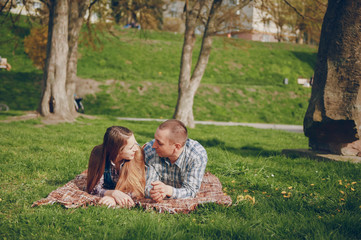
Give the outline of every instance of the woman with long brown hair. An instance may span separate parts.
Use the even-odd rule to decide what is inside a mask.
[[[136,142],[133,132],[127,128],[119,126],[113,126],[108,128],[104,136],[103,144],[94,147],[91,154],[89,161],[87,177],[87,192],[102,197],[99,203],[111,206],[119,205],[123,207],[129,207],[134,206],[134,202],[132,198],[139,198],[144,197],[145,177],[145,168],[143,151]]]

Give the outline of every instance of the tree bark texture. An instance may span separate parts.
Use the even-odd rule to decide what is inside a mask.
[[[213,28],[212,22],[216,9],[221,5],[222,1],[213,0],[207,20],[202,41],[200,52],[197,63],[193,72],[191,75],[192,57],[195,41],[195,29],[197,25],[197,20],[202,10],[202,5],[198,0],[193,7],[192,10],[186,9],[186,26],[182,53],[181,64],[178,87],[178,100],[173,118],[180,120],[186,125],[191,128],[195,128],[193,109],[194,97],[199,86],[207,65],[210,53],[211,52],[212,40],[209,30]]]
[[[68,46],[69,48],[67,66],[67,75],[66,86],[68,102],[70,111],[71,111],[72,115],[76,115],[76,111],[74,107],[74,96],[76,89],[77,69],[77,65],[78,41],[80,32],[87,9],[87,0],[70,0],[69,3],[68,31]]]
[[[47,56],[43,78],[43,94],[39,109],[40,114],[45,117],[66,121],[73,121],[77,114],[74,105],[74,95],[76,88],[77,58],[78,46],[78,40],[80,31],[87,8],[88,0],[53,0],[48,3],[50,7],[49,12],[48,37],[47,50]]]
[[[66,91],[67,66],[68,50],[68,1],[62,0],[54,0],[50,2],[47,51],[47,56],[43,78],[43,91],[41,103],[39,110],[40,114],[45,117],[56,117],[56,118],[68,121],[72,121],[73,117],[70,111]]]
[[[361,137],[361,90],[360,86],[361,82],[361,1],[347,0],[329,0],[327,11],[324,18],[315,71],[311,97],[306,115],[304,121],[304,130],[305,134],[309,139],[309,146],[314,150],[324,150],[339,154],[348,155],[357,155],[361,150],[360,135]]]
[[[195,127],[191,125],[194,124],[193,110],[192,109],[194,96],[191,91],[192,91],[190,80],[192,67],[192,58],[194,46],[196,40],[195,31],[197,20],[200,14],[201,6],[200,2],[196,1],[192,8],[187,1],[186,4],[186,19],[185,26],[184,41],[182,51],[180,71],[179,77],[178,88],[178,96],[177,103],[173,117],[183,122],[186,126]]]

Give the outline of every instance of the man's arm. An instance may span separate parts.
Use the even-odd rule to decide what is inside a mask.
[[[165,184],[163,182],[159,181],[155,181],[150,184],[154,187],[150,190],[150,197],[154,200],[158,202],[162,201],[165,197],[171,197],[173,193],[173,187]]]
[[[160,180],[159,179],[159,177],[157,173],[152,164],[153,161],[154,163],[155,157],[155,150],[151,148],[155,140],[153,140],[147,143],[142,147],[144,151],[145,158],[146,172],[146,178],[145,193],[145,197],[150,198],[150,191],[153,187],[151,184],[152,182]]]
[[[196,195],[201,185],[206,166],[207,161],[207,157],[206,155],[204,156],[200,156],[198,160],[193,162],[194,163],[190,166],[189,166],[184,176],[184,180],[181,188],[173,188],[173,193],[171,197],[175,199],[180,198],[194,198]]]
[[[146,178],[145,193],[145,197],[149,198],[151,197],[151,193],[150,192],[153,187],[152,183],[160,180],[158,174],[152,165],[148,165],[146,171]]]
[[[175,188],[171,186],[165,184],[159,181],[152,183],[153,188],[150,192],[150,197],[158,202],[167,196],[174,199],[181,198],[186,198],[195,197],[201,185],[207,162],[207,154],[204,148],[199,144],[192,150],[194,151],[191,157],[192,158],[182,174],[183,178],[183,181],[180,188]]]

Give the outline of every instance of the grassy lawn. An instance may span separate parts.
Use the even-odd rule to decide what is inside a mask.
[[[316,47],[284,43],[264,43],[219,37],[215,37],[209,63],[195,98],[194,107],[195,120],[202,120],[269,123],[301,124],[308,105],[311,89],[297,85],[296,80],[300,76],[309,78],[313,73],[317,51]],[[95,49],[86,44],[87,40],[83,35],[80,40],[78,70],[78,76],[84,79],[93,79],[101,84],[99,92],[85,96],[84,102],[86,114],[99,115],[108,115],[124,117],[161,118],[172,118],[177,100],[177,86],[183,38],[181,34],[151,31],[125,30],[114,26],[112,34],[108,32],[97,32],[99,41]],[[35,68],[24,51],[23,38],[30,33],[30,25],[24,19],[14,28],[6,19],[0,31],[0,55],[7,58],[13,68],[11,72],[0,71],[0,102],[6,103],[12,110],[35,110],[40,100],[42,71]],[[198,57],[200,41],[199,37],[193,57],[193,65]],[[288,78],[290,83],[286,86],[282,83],[284,78]]]
[[[33,202],[45,197],[53,190],[65,184],[86,168],[90,152],[94,145],[101,143],[106,128],[113,125],[124,125],[133,130],[139,143],[143,144],[152,139],[158,123],[154,122],[135,122],[119,121],[115,117],[171,118],[177,100],[177,85],[183,36],[178,34],[144,31],[123,30],[115,27],[112,34],[105,32],[98,34],[101,43],[94,49],[86,45],[86,38],[81,38],[79,54],[78,76],[85,79],[92,79],[101,83],[99,92],[85,97],[84,102],[86,114],[98,115],[97,119],[80,118],[74,124],[43,125],[39,119],[6,123],[0,121],[0,239],[213,239],[360,239],[361,233],[361,165],[338,162],[319,162],[303,158],[288,158],[280,154],[284,148],[307,148],[307,138],[302,134],[242,127],[198,126],[190,131],[190,137],[202,143],[208,152],[209,159],[207,170],[217,176],[223,184],[224,192],[231,196],[234,204],[228,207],[211,204],[202,205],[189,215],[162,214],[137,208],[131,210],[94,207],[67,209],[59,205],[30,208]],[[194,112],[196,120],[230,121],[270,123],[302,124],[311,89],[296,85],[297,76],[311,77],[318,50],[313,47],[283,43],[264,43],[216,37],[205,75],[195,98]],[[35,68],[24,52],[23,39],[30,31],[29,23],[22,21],[16,28],[0,16],[0,55],[7,58],[13,68],[11,72],[0,71],[0,101],[9,104],[11,111],[0,113],[0,120],[22,115],[24,110],[35,110],[40,100],[42,71]],[[256,203],[247,200],[237,201],[247,197],[254,197]],[[198,38],[198,44],[193,57],[195,62],[200,42]],[[283,78],[291,80],[289,85],[282,85]]]
[[[123,209],[108,209],[104,207],[90,207],[78,209],[66,209],[59,205],[30,208],[33,202],[47,196],[52,191],[69,181],[86,168],[91,149],[95,145],[100,143],[106,128],[112,125],[125,125],[134,131],[137,141],[141,144],[151,140],[158,123],[154,122],[135,122],[119,121],[112,117],[100,117],[96,119],[79,118],[77,122],[72,124],[42,125],[40,120],[33,120],[5,123],[0,121],[0,239],[7,239],[248,239],[359,239],[361,235],[361,172],[360,165],[340,162],[319,162],[303,158],[292,159],[281,155],[281,150],[285,148],[307,148],[307,139],[301,134],[270,130],[263,130],[245,127],[224,127],[202,126],[190,130],[190,137],[196,139],[204,145],[210,158],[206,168],[220,179],[227,194],[231,196],[234,204],[229,207],[207,204],[200,206],[190,214],[162,214],[137,208],[131,210]],[[236,202],[247,194],[255,198],[255,205],[247,200]],[[20,112],[13,112],[6,115],[1,114],[2,119],[9,115],[16,115]]]

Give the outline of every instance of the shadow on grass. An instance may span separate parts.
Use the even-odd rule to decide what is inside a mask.
[[[46,184],[50,186],[62,186],[66,184],[67,183],[73,179],[68,180],[60,179],[48,179],[44,181],[46,182]]]
[[[292,54],[296,57],[303,62],[309,63],[308,64],[309,66],[314,69],[316,63],[317,57],[317,53],[312,53],[302,52],[292,51]],[[311,77],[309,76],[303,76],[306,77]]]
[[[23,115],[23,112],[17,111],[13,111],[9,110],[11,111],[0,111],[0,116],[6,117],[19,116]]]
[[[215,138],[208,140],[199,140],[197,141],[205,147],[217,147],[223,150],[245,157],[253,156],[256,157],[262,156],[263,157],[276,156],[281,154],[281,151],[266,150],[261,147],[255,146],[248,144],[238,148],[228,146],[227,147],[225,142]]]
[[[30,28],[29,26],[13,25],[11,28],[12,33],[22,39],[26,37],[26,36],[30,34]]]
[[[0,102],[7,104],[11,109],[20,110],[32,110],[36,109],[41,97],[41,86],[42,74],[38,72],[6,72],[2,71],[0,74]]]

